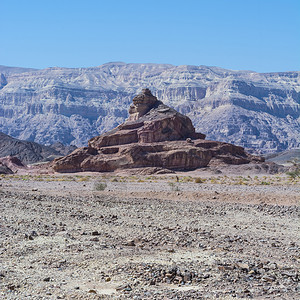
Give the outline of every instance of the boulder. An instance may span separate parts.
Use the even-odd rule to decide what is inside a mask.
[[[66,156],[55,160],[52,165],[54,170],[58,172],[68,172],[91,171],[107,172],[119,169],[148,168],[160,168],[172,170],[191,170],[207,166],[212,161],[213,163],[240,164],[263,161],[263,158],[253,156],[245,152],[243,148],[231,144],[214,141],[205,140],[205,135],[201,133],[197,133],[190,119],[164,104],[151,94],[150,89],[144,89],[141,94],[133,98],[133,103],[130,107],[128,120],[114,129],[90,140],[87,147],[78,149]]]

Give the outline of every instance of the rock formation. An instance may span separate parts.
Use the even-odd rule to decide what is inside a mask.
[[[0,164],[1,164],[10,170],[7,174],[15,173],[16,172],[21,169],[27,169],[27,166],[22,163],[17,157],[13,156],[8,156],[4,157],[0,157]]]
[[[13,174],[13,171],[11,169],[1,162],[0,163],[0,174]]]
[[[73,146],[65,146],[60,143],[57,143],[51,146],[46,146],[33,142],[20,140],[12,137],[0,132],[0,157],[12,156],[17,158],[26,164],[29,164],[41,161],[47,161],[55,158],[61,156],[71,153],[77,147]]]
[[[213,141],[207,141],[204,134],[197,133],[190,119],[164,104],[151,94],[150,89],[144,89],[141,94],[133,98],[133,103],[130,107],[128,120],[114,129],[90,140],[87,147],[78,149],[66,157],[56,159],[53,163],[53,169],[58,172],[100,171],[99,172],[113,171],[117,169],[123,169],[153,167],[160,167],[165,169],[178,170],[190,170],[216,163],[237,164],[249,163],[251,161],[263,161],[262,158],[253,156],[245,152],[243,148],[235,145]]]

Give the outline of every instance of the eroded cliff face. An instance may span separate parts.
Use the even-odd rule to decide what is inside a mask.
[[[210,163],[219,164],[240,164],[263,161],[262,158],[253,156],[245,152],[243,148],[230,144],[219,142],[205,140],[205,135],[201,133],[197,133],[190,119],[170,107],[168,107],[151,94],[150,89],[143,89],[141,94],[133,98],[133,103],[130,107],[129,112],[129,118],[122,124],[110,131],[95,137],[90,140],[87,147],[78,149],[69,155],[55,160],[52,164],[53,169],[58,172],[75,172],[86,171],[109,172],[119,169],[146,168],[162,168],[168,170],[191,170],[206,166]]]
[[[205,133],[209,139],[224,141],[266,152],[280,151],[300,146],[300,72],[270,73],[264,74],[248,71],[232,71],[214,67],[196,66],[179,66],[152,64],[138,64],[110,63],[98,67],[73,69],[55,68],[40,70],[0,67],[0,131],[15,137],[44,144],[52,144],[59,141],[65,144],[87,145],[89,139],[113,128],[125,121],[128,117],[128,107],[133,97],[145,86],[149,87],[155,97],[189,117],[198,131]]]

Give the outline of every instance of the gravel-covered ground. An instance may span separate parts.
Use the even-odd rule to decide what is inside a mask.
[[[162,180],[158,182],[115,182],[105,179],[107,186],[104,191],[98,191],[93,178],[88,181],[63,181],[52,179],[48,181],[28,180],[5,177],[0,181],[1,236],[0,263],[0,298],[5,299],[205,299],[224,299],[243,298],[266,299],[299,299],[300,288],[299,255],[299,185],[280,185],[252,186],[217,184],[172,183]]]

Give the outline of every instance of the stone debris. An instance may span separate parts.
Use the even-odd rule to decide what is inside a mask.
[[[159,191],[159,182],[151,186],[151,193],[144,192],[142,198],[135,197],[129,189],[127,194],[98,193],[83,187],[82,182],[62,183],[67,189],[61,192],[61,182],[26,182],[27,190],[19,189],[25,182],[16,180],[8,188],[11,179],[2,178],[0,194],[1,223],[0,276],[0,296],[4,299],[39,299],[43,298],[64,299],[212,299],[250,298],[257,299],[297,299],[300,288],[299,257],[299,244],[296,238],[298,231],[299,205],[251,204],[253,198],[261,197],[265,200],[268,196],[258,187],[231,186],[225,185],[203,187],[197,198],[181,200],[182,195],[176,196],[177,191],[171,192],[172,199],[156,199],[155,189]],[[235,195],[243,195],[243,203],[223,202],[225,191],[232,191],[230,198],[235,199]],[[286,192],[285,186],[269,186],[262,189],[272,195],[278,195],[278,191]],[[289,188],[287,198],[300,189],[294,185]],[[193,182],[187,189],[199,188],[199,184]],[[38,187],[39,194],[33,191],[30,185]],[[115,187],[121,191],[125,183]],[[210,200],[216,194],[219,200]]]

